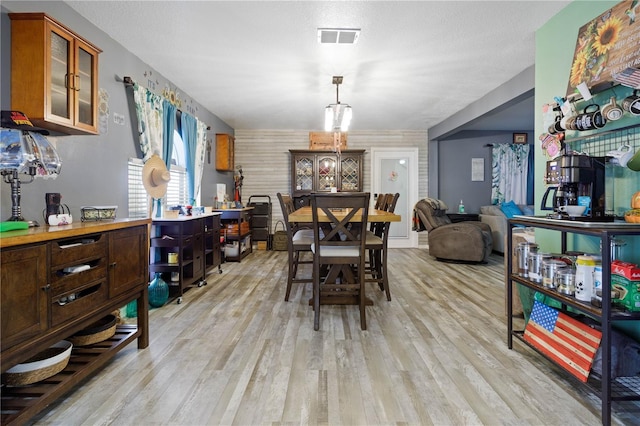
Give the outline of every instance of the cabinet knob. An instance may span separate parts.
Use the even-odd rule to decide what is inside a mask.
[[[109,265],[111,268],[115,268],[117,264],[118,263],[114,262]]]
[[[49,291],[50,287],[51,287],[50,284],[48,284],[46,285],[42,287],[41,287],[43,291]]]

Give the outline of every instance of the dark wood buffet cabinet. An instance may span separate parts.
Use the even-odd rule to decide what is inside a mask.
[[[148,239],[150,219],[122,219],[108,222],[84,222],[58,227],[44,227],[0,233],[1,343],[1,368],[4,372],[61,340],[65,339],[133,300],[137,300],[137,324],[118,325],[115,335],[106,341],[89,347],[73,349],[70,362],[63,372],[33,387],[14,387],[2,386],[2,424],[21,424],[28,420],[102,366],[120,350],[136,339],[139,350],[149,346],[148,308]],[[72,274],[63,273],[63,269],[79,265],[90,266],[85,270]]]
[[[194,285],[201,286],[207,283],[206,278],[207,273],[214,267],[218,267],[220,272],[221,258],[220,234],[220,213],[206,213],[201,215],[189,216],[180,216],[176,218],[153,218],[150,240],[150,279],[156,273],[160,273],[163,280],[169,284],[169,295],[177,298],[177,302],[181,303],[183,294],[187,288]],[[175,253],[177,258],[175,263],[169,263],[168,258],[170,253]]]

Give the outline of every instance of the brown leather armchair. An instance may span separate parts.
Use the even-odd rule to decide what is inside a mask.
[[[486,224],[476,221],[453,223],[446,214],[447,206],[442,200],[427,198],[417,202],[414,208],[413,229],[418,232],[427,230],[428,234],[429,254],[439,260],[448,260],[470,262],[487,262],[493,246],[491,228]]]

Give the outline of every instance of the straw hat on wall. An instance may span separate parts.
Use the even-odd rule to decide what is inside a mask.
[[[163,160],[158,155],[154,154],[144,165],[142,171],[142,180],[144,188],[151,197],[157,199],[162,198],[166,194],[168,183],[170,180],[170,174]]]

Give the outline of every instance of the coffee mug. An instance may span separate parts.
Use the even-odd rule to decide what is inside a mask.
[[[622,104],[622,108],[632,114],[636,116],[640,115],[640,95],[638,95],[639,90],[635,89],[632,95],[629,96],[624,99]]]
[[[551,134],[555,134],[563,132],[565,130],[562,126],[561,124],[561,120],[560,116],[557,116],[555,122],[549,126],[548,131]]]
[[[626,167],[628,162],[634,155],[634,151],[629,144],[622,144],[618,149],[609,151],[606,155],[613,158],[609,161],[613,164],[618,165],[622,167]]]
[[[627,163],[627,167],[632,170],[637,172],[640,171],[640,149],[638,149],[638,151],[629,159]]]
[[[577,120],[577,118],[576,116],[572,116],[568,118],[565,124],[566,124],[565,130],[577,130],[576,124]]]
[[[616,102],[616,98],[611,96],[610,102],[602,108],[602,113],[606,119],[606,120],[613,121],[617,120],[621,118],[623,114],[623,110]]]
[[[602,128],[606,124],[606,120],[597,104],[590,104],[584,108],[583,113],[577,116],[575,125],[577,130],[585,131],[588,130],[592,130]],[[587,111],[591,108],[595,108],[595,111]]]
[[[574,130],[576,129],[571,129],[570,125],[572,122],[574,126],[575,124],[575,120],[571,120],[575,117],[572,115],[564,115],[560,121],[560,125],[563,129],[568,130]]]

